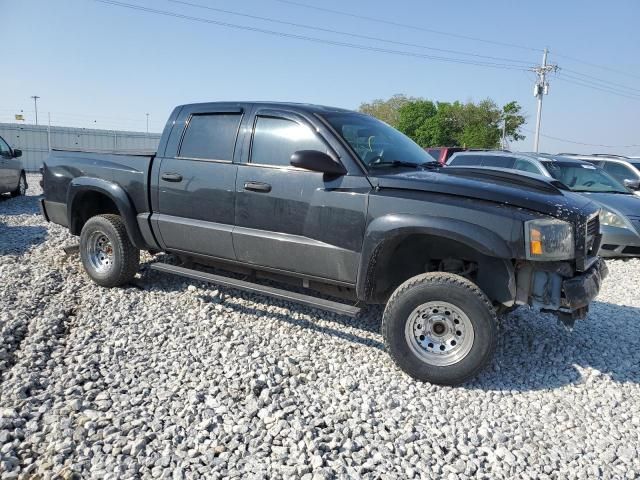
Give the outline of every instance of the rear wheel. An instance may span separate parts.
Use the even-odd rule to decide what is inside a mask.
[[[15,190],[11,192],[11,196],[15,197],[19,196],[23,196],[26,195],[27,187],[26,177],[23,171],[20,176],[18,184]]]
[[[496,315],[489,299],[475,284],[465,278],[449,273],[433,272],[416,276],[403,283],[392,295],[386,307],[383,318],[382,329],[386,347],[395,363],[408,374],[417,379],[437,384],[452,385],[459,384],[476,375],[492,357],[496,341]]]
[[[120,216],[111,214],[106,214],[90,218],[85,224],[80,235],[80,255],[85,270],[94,282],[105,287],[121,286],[131,281],[139,269],[139,250],[134,247],[127,234],[125,225]]]

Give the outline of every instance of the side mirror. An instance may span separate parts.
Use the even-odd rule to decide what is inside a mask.
[[[630,189],[635,190],[640,190],[640,180],[625,179],[623,183],[624,183],[624,186]]]
[[[22,150],[20,149],[13,149],[13,156],[14,158],[18,158],[22,156]]]
[[[301,150],[296,152],[291,156],[290,165],[300,168],[332,175],[343,175],[347,173],[346,168],[332,158],[327,154],[323,152],[314,150]]]

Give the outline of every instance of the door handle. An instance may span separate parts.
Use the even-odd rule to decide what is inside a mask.
[[[176,173],[172,173],[166,172],[168,173],[163,173],[161,176],[162,180],[170,182],[181,182],[183,178],[180,174]]]
[[[244,189],[246,190],[264,193],[266,193],[270,192],[272,188],[270,184],[259,182],[249,181],[244,183]]]

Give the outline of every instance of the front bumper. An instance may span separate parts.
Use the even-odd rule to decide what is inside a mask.
[[[626,228],[615,227],[604,225],[601,226],[603,237],[602,243],[599,254],[603,257],[627,257],[640,256],[640,234],[634,230]]]
[[[599,292],[603,279],[608,275],[608,270],[604,261],[599,258],[584,272],[576,272],[568,262],[554,262],[542,263],[528,262],[520,267],[517,276],[517,290],[516,303],[530,305],[543,311],[553,313],[566,323],[572,324],[574,320],[583,318],[587,315],[589,305]]]

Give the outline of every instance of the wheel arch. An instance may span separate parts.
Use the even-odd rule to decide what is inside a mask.
[[[79,235],[85,222],[91,217],[99,214],[112,213],[121,216],[125,225],[127,233],[133,245],[140,249],[147,249],[148,247],[145,243],[136,220],[136,213],[132,203],[127,194],[121,186],[107,180],[88,177],[76,177],[71,181],[67,194],[67,214],[70,232],[75,235]]]
[[[425,272],[423,260],[436,258],[440,254],[472,261],[478,264],[478,277],[475,282],[493,301],[508,304],[514,300],[516,291],[514,267],[512,261],[514,254],[508,242],[494,232],[483,227],[460,220],[434,217],[427,218],[410,215],[389,215],[375,220],[369,225],[365,238],[358,275],[357,290],[358,298],[371,303],[384,303],[395,288],[410,277]],[[496,282],[495,278],[504,278],[505,282]]]

